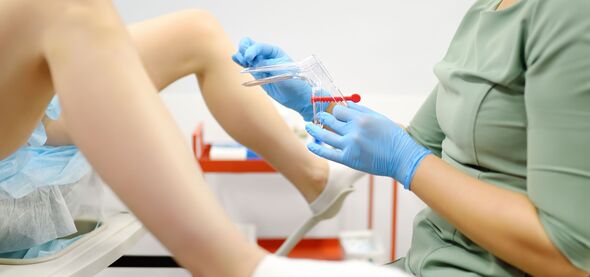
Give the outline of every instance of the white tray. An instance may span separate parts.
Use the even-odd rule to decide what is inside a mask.
[[[146,232],[140,222],[132,215],[128,213],[119,213],[112,216],[107,217],[99,228],[91,232],[62,251],[53,255],[37,259],[24,260],[4,259],[0,259],[0,276],[13,276],[26,277],[49,276],[92,276],[103,270],[123,255],[127,249],[134,245]]]

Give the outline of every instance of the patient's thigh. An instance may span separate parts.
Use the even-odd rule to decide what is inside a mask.
[[[0,153],[0,158],[4,158],[24,143],[42,117],[45,109],[53,94],[51,79],[47,65],[43,57],[41,41],[44,29],[51,23],[51,18],[56,16],[59,0],[50,1],[46,0],[1,0],[0,5]]]

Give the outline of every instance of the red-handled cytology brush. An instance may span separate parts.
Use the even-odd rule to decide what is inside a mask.
[[[343,97],[312,97],[311,100],[312,103],[321,102],[334,102],[351,101],[355,103],[356,103],[360,102],[361,98],[362,97],[358,94],[352,94],[354,95]]]

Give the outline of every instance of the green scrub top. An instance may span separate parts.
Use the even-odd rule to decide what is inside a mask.
[[[537,208],[539,218],[550,240],[577,267],[590,272],[590,0],[521,0],[505,10],[495,11],[501,0],[478,0],[467,12],[443,60],[435,66],[435,73],[440,81],[410,124],[409,132],[416,141],[427,147],[449,164],[466,173],[490,184],[527,195]],[[411,249],[405,259],[405,269],[419,276],[522,276],[526,274],[499,259],[473,242],[431,209],[426,209],[415,218]]]

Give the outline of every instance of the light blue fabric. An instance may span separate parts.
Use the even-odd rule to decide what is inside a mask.
[[[77,147],[73,146],[63,146],[57,147],[43,146],[37,147],[29,146],[19,149],[17,152],[0,162],[0,190],[7,196],[16,199],[22,198],[40,187],[73,184],[90,172],[91,168]]]
[[[30,146],[42,146],[46,143],[47,137],[46,132],[44,126],[41,121],[37,126],[30,138],[29,137],[28,144]],[[47,117],[55,121],[59,116],[61,112],[61,107],[60,109],[58,98],[54,97],[48,106],[45,113]]]
[[[26,253],[22,259],[29,259],[38,258],[42,257],[49,256],[62,250],[66,248],[81,238],[83,236],[77,236],[70,239],[59,239],[53,240],[38,246],[28,249]]]
[[[0,253],[0,258],[11,259],[32,259],[44,257],[52,255],[66,248],[81,238],[83,236],[77,236],[70,239],[56,239],[31,248],[30,249],[15,251],[14,252]]]
[[[0,197],[7,197],[17,199],[29,194],[39,187],[71,184],[77,182],[84,176],[90,172],[91,168],[77,147],[73,146],[62,146],[58,147],[44,146],[47,140],[47,136],[43,124],[41,122],[28,140],[28,145],[23,146],[10,156],[0,162]],[[53,120],[58,119],[60,112],[60,107],[56,96],[50,103],[46,111],[46,116]]]
[[[310,143],[307,148],[312,152],[322,157],[348,166],[355,169],[376,175],[392,177],[402,183],[406,189],[410,189],[410,183],[419,164],[431,151],[417,143],[398,125],[386,117],[363,106],[353,103],[348,103],[348,107],[337,105],[333,111],[333,115],[323,112],[319,114],[320,122],[334,131],[325,130],[316,125],[308,124],[305,129],[315,138],[333,147],[329,148],[317,143]]]
[[[47,136],[44,124],[40,122],[25,145],[11,155],[0,162],[0,212],[3,216],[5,225],[0,233],[0,251],[12,251],[0,254],[0,258],[9,258],[28,259],[48,256],[65,248],[76,241],[79,237],[71,239],[59,239],[76,231],[71,212],[67,202],[64,198],[60,189],[78,182],[85,176],[89,175],[92,169],[76,146],[45,146]],[[46,116],[52,120],[58,119],[61,111],[57,97],[54,97],[46,109]]]

